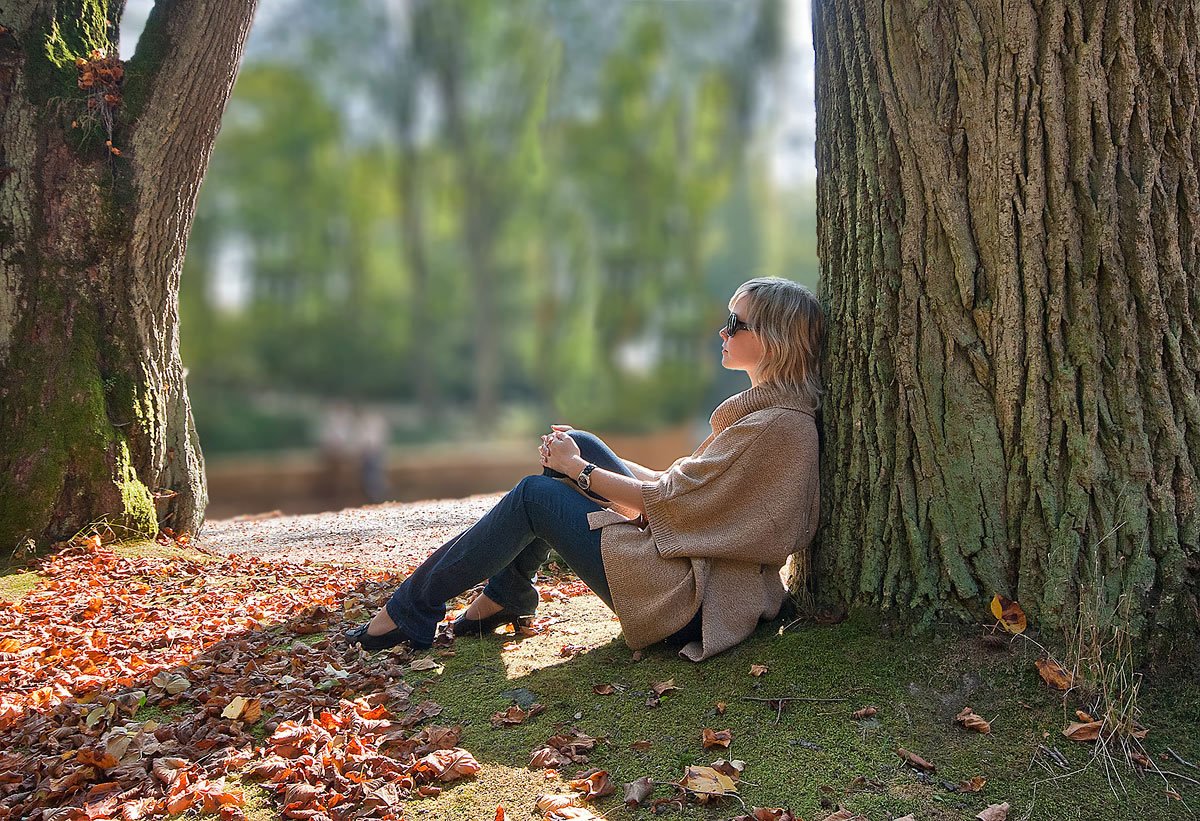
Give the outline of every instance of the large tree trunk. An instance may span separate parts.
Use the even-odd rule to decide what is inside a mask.
[[[199,528],[207,499],[201,454],[194,429],[178,347],[178,285],[195,203],[254,12],[256,0],[158,0],[131,62],[95,58],[115,53],[121,1],[7,3],[0,37],[0,416],[0,548],[5,554],[32,538],[39,547],[97,521],[107,521],[120,535],[155,532],[160,523],[186,533]],[[84,90],[79,80],[90,73],[97,83]]]
[[[830,323],[822,520],[812,575],[818,602],[876,606],[903,620],[982,615],[994,592],[1016,598],[1043,627],[1070,632],[1083,596],[1114,606],[1126,595],[1133,629],[1144,638],[1197,633],[1200,581],[1196,458],[1200,456],[1198,240],[1200,236],[1199,2],[1187,2],[938,0],[922,4],[817,0],[814,19],[817,83],[818,240]]]

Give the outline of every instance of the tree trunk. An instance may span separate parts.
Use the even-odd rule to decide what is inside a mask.
[[[1145,2],[938,0],[922,4],[817,0],[814,18],[817,83],[818,234],[824,298],[830,313],[821,532],[812,558],[816,601],[876,607],[901,620],[983,616],[993,593],[1013,597],[1041,626],[1070,633],[1084,603],[1100,600],[1110,613],[1123,598],[1136,636],[1161,640],[1196,633],[1200,608],[1200,541],[1195,460],[1200,456],[1198,241],[1200,237],[1200,117],[1200,2]]]
[[[0,549],[6,553],[32,539],[39,547],[103,520],[121,537],[134,532],[153,535],[160,524],[183,533],[199,528],[207,499],[202,459],[193,424],[178,347],[178,286],[195,201],[254,14],[254,0],[158,0],[132,60],[125,66],[115,57],[121,2],[42,0],[7,6],[0,35],[0,167],[0,443]]]

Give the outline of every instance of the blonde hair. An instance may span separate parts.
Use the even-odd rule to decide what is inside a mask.
[[[793,281],[776,277],[754,278],[742,284],[730,300],[730,309],[741,296],[746,295],[745,317],[740,317],[757,335],[765,351],[757,366],[756,375],[759,382],[803,394],[817,407],[823,393],[820,365],[825,333],[825,318],[823,308],[811,290]]]

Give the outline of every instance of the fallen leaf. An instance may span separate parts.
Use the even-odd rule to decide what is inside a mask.
[[[599,685],[594,685],[592,689],[595,694],[600,695],[612,695],[615,691],[614,687],[610,684],[601,684]]]
[[[928,772],[936,772],[936,767],[932,764],[916,754],[908,751],[901,747],[897,749],[897,755],[907,763],[915,768]]]
[[[624,785],[624,803],[630,808],[635,808],[653,793],[654,785],[649,777],[642,777]]]
[[[528,713],[515,704],[504,711],[495,713],[490,720],[494,727],[499,727],[505,725],[514,725],[522,723],[528,716]]]
[[[657,695],[660,696],[668,692],[680,689],[675,686],[673,678],[663,682],[652,682],[650,686],[652,691]]]
[[[1084,742],[1096,741],[1099,737],[1104,723],[1103,721],[1094,721],[1085,723],[1073,722],[1061,732],[1064,736],[1073,741]]]
[[[1050,658],[1041,658],[1035,662],[1038,672],[1047,684],[1060,690],[1068,690],[1073,684],[1073,678],[1071,674]]]
[[[505,811],[503,805],[498,805],[495,814],[494,821],[505,821]]]
[[[1007,599],[997,594],[991,602],[991,612],[1005,630],[1014,634],[1019,634],[1025,631],[1027,624],[1026,616],[1019,604],[1015,601]]]
[[[702,744],[705,749],[716,747],[728,748],[732,740],[731,731],[727,729],[715,732],[711,729],[705,728],[702,732]]]
[[[1010,807],[1009,803],[1005,802],[1003,803],[990,805],[974,817],[979,821],[1006,821],[1008,811]]]
[[[767,665],[757,664],[752,664],[750,668],[750,675],[757,677],[760,677],[766,673],[769,669]]]
[[[959,791],[964,793],[975,792],[979,792],[987,784],[986,779],[979,776],[975,776],[968,780],[961,781],[958,787]]]
[[[708,803],[712,798],[738,791],[733,779],[711,767],[693,766],[688,766],[679,784],[689,790],[698,794],[700,803]]]
[[[715,706],[716,711],[718,715],[722,715],[725,713],[727,706],[727,702],[717,702]]]
[[[571,806],[547,813],[544,818],[548,821],[595,821],[602,818],[594,813],[589,809],[575,806]]]
[[[1085,722],[1092,722],[1096,720],[1093,716],[1081,710],[1076,710],[1076,714],[1080,721]]]
[[[636,751],[645,751],[651,748],[652,744],[651,740],[639,740],[630,743],[630,748]]]
[[[427,671],[432,670],[440,673],[445,668],[431,657],[424,657],[411,663],[409,667],[410,671]]]
[[[578,796],[571,794],[546,794],[537,797],[535,801],[536,807],[544,813],[548,813],[563,809],[567,807],[578,807]]]
[[[1178,801],[1182,801],[1182,797],[1178,792],[1168,786],[1165,790],[1165,793],[1168,797]]]
[[[614,792],[616,788],[611,782],[607,771],[601,770],[595,770],[569,782],[569,786],[573,789],[581,791],[583,800],[605,796]]]
[[[546,746],[535,749],[531,753],[531,757],[530,766],[539,769],[551,769],[560,767],[570,762],[570,760],[556,749]]]
[[[968,706],[965,706],[955,718],[956,723],[960,724],[965,728],[984,734],[991,733],[991,728],[990,723],[979,716]]]
[[[878,712],[876,707],[872,706],[868,706],[852,713],[852,718],[856,720],[861,720],[875,716]]]
[[[868,821],[865,817],[844,808],[839,807],[836,811],[821,821]]]
[[[481,769],[481,765],[471,756],[469,752],[461,748],[435,751],[418,760],[413,766],[414,772],[427,775],[444,782],[450,781],[472,776]]]

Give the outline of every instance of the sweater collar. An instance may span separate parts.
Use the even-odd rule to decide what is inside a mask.
[[[759,385],[730,397],[717,407],[709,420],[715,435],[734,424],[748,414],[771,407],[781,407],[796,410],[815,417],[815,410],[809,401],[799,394],[769,385]]]

